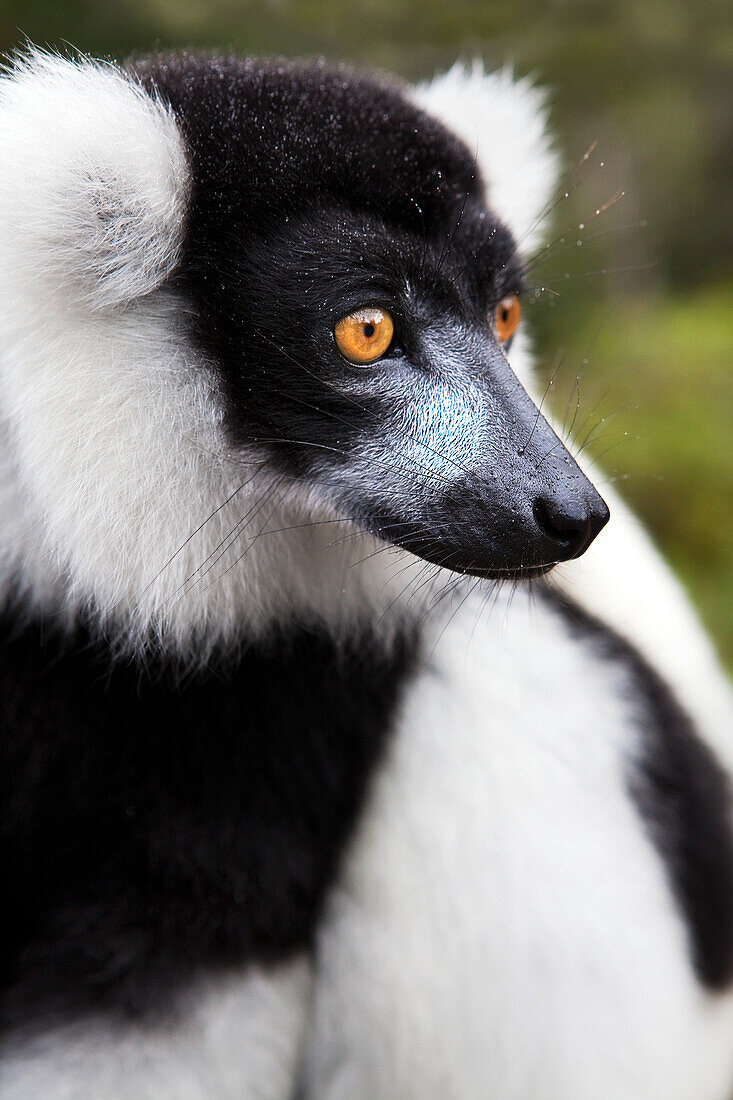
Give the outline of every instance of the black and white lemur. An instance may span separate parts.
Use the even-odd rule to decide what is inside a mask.
[[[457,68],[424,87],[402,88],[336,68],[192,57],[154,58],[123,67],[33,53],[10,67],[0,85],[0,669],[5,909],[0,1097],[53,1100],[729,1100],[733,1092],[733,846],[728,777],[733,765],[730,693],[683,595],[619,500],[607,507],[518,381],[533,389],[521,325],[522,255],[536,246],[557,173],[539,92],[507,75]]]

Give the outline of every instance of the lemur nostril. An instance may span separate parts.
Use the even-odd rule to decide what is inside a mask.
[[[538,526],[561,548],[563,559],[576,557],[584,552],[608,520],[609,514],[605,503],[598,497],[597,502],[549,497],[537,497],[533,505],[533,514]]]

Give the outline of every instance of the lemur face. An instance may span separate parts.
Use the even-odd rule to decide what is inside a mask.
[[[196,61],[183,72],[162,62],[144,69],[143,78],[161,86],[189,140],[194,178],[185,254],[175,281],[195,304],[195,334],[219,366],[226,407],[226,427],[232,448],[263,447],[282,475],[316,489],[340,515],[356,521],[373,534],[452,570],[485,576],[530,575],[583,552],[608,519],[607,507],[515,378],[506,354],[518,316],[523,274],[512,235],[484,204],[481,180],[469,150],[393,90],[325,67],[246,70],[248,111],[223,114],[218,87]]]
[[[523,282],[516,247],[526,248],[555,185],[556,164],[544,131],[541,95],[508,75],[450,72],[424,89],[405,90],[323,65],[283,65],[214,58],[151,58],[128,69],[31,53],[0,78],[0,232],[0,509],[3,533],[0,585],[42,610],[90,620],[134,652],[154,644],[198,663],[292,618],[346,631],[363,622],[409,614],[400,570],[424,570],[408,553],[375,554],[394,545],[456,571],[501,577],[530,574],[583,551],[608,515],[604,505],[525,393],[506,360],[522,370],[522,338],[509,348]]]

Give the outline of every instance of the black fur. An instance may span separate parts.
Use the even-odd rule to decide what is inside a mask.
[[[505,294],[521,290],[521,268],[511,234],[484,205],[483,190],[471,152],[439,123],[417,109],[393,86],[327,65],[279,65],[220,58],[174,57],[139,62],[135,75],[171,105],[188,147],[192,181],[184,255],[172,283],[189,304],[193,333],[220,372],[231,444],[266,448],[273,467],[320,488],[342,515],[436,563],[482,575],[539,569],[580,552],[609,516],[604,504],[512,375],[492,325],[495,306]],[[335,324],[345,315],[363,306],[380,306],[395,318],[395,339],[383,358],[371,367],[356,367],[341,356],[332,337]],[[484,413],[462,431],[486,440],[471,465],[462,464],[460,412],[446,437],[415,443],[414,410],[465,398]],[[361,476],[358,454],[367,447],[377,478]],[[556,526],[539,519],[552,514],[564,517]]]
[[[484,207],[471,152],[391,88],[340,70],[189,58],[140,62],[135,71],[171,104],[186,140],[192,173],[184,255],[171,283],[189,307],[193,333],[219,369],[231,442],[264,447],[274,468],[330,492],[348,515],[398,543],[411,520],[415,552],[466,570],[542,564],[570,553],[534,521],[538,494],[567,492],[586,506],[599,499],[514,378],[490,325],[492,306],[507,292],[520,289],[521,275],[511,236]],[[16,631],[9,617],[0,622],[0,709],[6,878],[13,890],[4,961],[6,1023],[100,1009],[131,1014],[159,1011],[175,991],[211,969],[280,960],[309,947],[322,903],[380,757],[416,647],[403,638],[389,650],[368,634],[342,644],[303,628],[245,651],[238,663],[181,682],[169,671],[112,662],[104,643],[82,630],[64,641],[35,624]],[[699,966],[708,984],[721,984],[724,935],[714,936],[708,915],[725,910],[726,936],[733,925],[728,885],[718,867],[698,885],[700,853],[688,834],[699,820],[706,839],[724,845],[714,801],[704,813],[699,791],[678,772],[690,754],[701,767],[700,787],[720,794],[717,771],[681,721],[671,752],[682,793],[664,801],[657,756],[645,772],[651,809],[658,806],[675,882],[692,923]],[[487,413],[478,430],[486,445],[474,470],[451,466],[436,478],[405,458],[399,481],[386,478],[415,440],[393,428],[406,409],[420,409],[440,386],[473,393]],[[396,338],[382,365],[358,370],[339,357],[331,335],[340,316],[366,304],[381,304],[396,317]],[[384,456],[371,466],[382,496],[348,479],[349,456],[365,438],[376,447],[383,433]],[[654,723],[662,704],[641,675]],[[435,465],[436,453],[428,446],[421,458]]]
[[[542,590],[546,601],[561,614],[572,630],[606,659],[624,667],[642,735],[642,756],[630,766],[628,781],[630,793],[667,868],[670,884],[687,924],[693,962],[700,981],[713,990],[723,990],[733,982],[733,832],[731,828],[731,795],[728,779],[710,749],[700,739],[689,716],[678,703],[666,683],[629,642],[549,586]]]
[[[381,752],[414,648],[403,640],[387,651],[366,635],[342,648],[326,636],[302,630],[246,651],[238,664],[182,682],[162,667],[155,672],[117,663],[93,632],[62,641],[35,624],[15,633],[9,617],[0,622],[0,707],[5,855],[13,902],[4,958],[7,1022],[103,1007],[138,1014],[167,1003],[172,990],[213,968],[281,958],[308,947],[323,898]],[[484,392],[493,417],[484,425],[506,448],[507,466],[494,507],[483,498],[496,479],[467,470],[466,480],[424,477],[422,464],[404,462],[401,482],[382,485],[382,500],[418,502],[421,492],[451,485],[441,498],[473,556],[485,540],[481,524],[471,530],[470,512],[518,533],[515,553],[524,563],[527,542],[510,504],[555,440],[512,375],[491,328],[492,307],[506,292],[520,289],[521,275],[512,237],[484,207],[471,152],[389,86],[324,66],[279,66],[220,59],[180,58],[138,62],[136,75],[170,103],[185,139],[192,173],[184,252],[171,283],[188,310],[193,333],[218,368],[232,444],[264,448],[274,469],[333,493],[345,513],[384,534],[384,505],[370,498],[370,485],[353,487],[344,468],[357,441],[388,435],[381,472],[401,459],[406,437],[389,435],[391,421],[413,408],[452,372],[457,391],[468,381]],[[370,371],[345,363],[334,345],[332,327],[343,314],[365,304],[380,304],[394,313],[397,336],[383,365]],[[437,500],[421,501],[423,526],[441,529]],[[568,455],[561,476],[586,484]],[[518,462],[518,446],[532,435],[534,449]],[[557,482],[553,455],[539,476]],[[392,516],[397,542],[406,516]],[[517,440],[505,429],[514,415]]]
[[[341,649],[323,635],[302,631],[273,639],[272,646],[248,651],[234,671],[206,674],[177,686],[164,671],[153,677],[133,665],[110,666],[108,653],[82,633],[65,643],[34,626],[14,635],[7,619],[0,626],[0,685],[2,806],[9,927],[3,937],[4,1021],[40,1022],[53,1014],[103,1008],[137,1014],[162,1008],[179,986],[215,968],[280,959],[309,946],[319,909],[381,753],[401,687],[413,660],[412,646],[400,640],[389,653],[365,635]]]
[[[336,351],[331,333],[339,318],[366,303],[384,304],[398,320],[393,356],[417,351],[412,334],[424,321],[406,301],[405,282],[420,289],[427,311],[457,313],[487,327],[492,302],[521,286],[521,272],[512,237],[482,206],[481,185],[471,153],[437,122],[408,103],[394,86],[329,65],[270,64],[233,58],[169,57],[139,62],[135,72],[171,105],[188,147],[193,184],[184,256],[175,281],[194,306],[196,333],[220,366],[228,397],[229,426],[234,440],[281,439],[272,456],[292,473],[310,472],[326,456],[287,442],[298,435],[347,450],[355,437],[372,427],[381,410],[379,401],[353,403],[340,392],[343,378],[353,372]]]

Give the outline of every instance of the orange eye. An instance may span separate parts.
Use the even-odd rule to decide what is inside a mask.
[[[390,345],[394,330],[394,326],[391,316],[385,311],[375,307],[368,307],[354,312],[341,319],[334,328],[334,337],[337,345],[342,354],[352,363],[365,364],[373,362],[382,356]]]
[[[500,301],[495,310],[495,324],[497,335],[502,342],[506,342],[515,332],[519,323],[521,312],[520,301],[518,295],[510,295]]]

